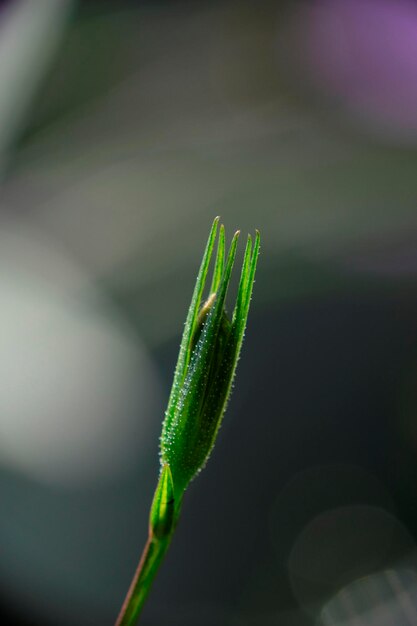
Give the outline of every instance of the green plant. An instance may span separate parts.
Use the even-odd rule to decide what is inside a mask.
[[[136,572],[115,626],[131,626],[136,623],[160,564],[168,548],[179,517],[184,493],[189,483],[204,466],[212,450],[230,393],[245,330],[259,250],[260,239],[258,231],[253,244],[250,234],[247,241],[235,306],[231,320],[226,316],[225,301],[236,253],[239,231],[233,237],[227,257],[225,251],[225,234],[223,224],[220,227],[212,281],[207,299],[201,304],[218,229],[218,217],[213,223],[200,268],[186,321],[172,388],[163,424],[160,449],[161,469],[151,508],[149,522],[149,536]]]

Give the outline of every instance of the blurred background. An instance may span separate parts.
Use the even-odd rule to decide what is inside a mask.
[[[211,220],[220,213],[228,232],[261,230],[262,248],[246,340],[231,402],[210,464],[188,491],[175,539],[143,613],[142,626],[380,626],[417,624],[417,3],[413,0],[224,1],[12,0],[0,4],[0,616],[2,625],[103,626],[114,622],[146,537],[148,511],[158,472],[158,440],[183,324]]]

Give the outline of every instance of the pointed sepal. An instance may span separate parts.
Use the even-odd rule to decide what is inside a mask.
[[[154,537],[160,540],[168,537],[172,531],[175,523],[175,502],[174,489],[171,471],[168,464],[164,464],[161,470],[160,476],[151,507],[149,523],[150,530],[150,534]]]

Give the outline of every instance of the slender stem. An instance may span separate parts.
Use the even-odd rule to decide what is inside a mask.
[[[153,581],[165,554],[171,542],[172,533],[167,537],[163,539],[156,539],[150,531],[149,536],[125,600],[122,607],[115,626],[132,626],[136,624],[151,587]]]
[[[160,565],[169,547],[180,513],[182,502],[182,496],[175,497],[171,472],[168,465],[164,464],[162,468],[154,495],[149,518],[149,534],[139,563],[117,620],[115,626],[134,626],[138,619]]]

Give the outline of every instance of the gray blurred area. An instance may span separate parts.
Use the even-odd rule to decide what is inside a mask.
[[[228,233],[261,231],[262,248],[249,323],[233,396],[215,450],[207,468],[189,489],[177,533],[143,614],[142,626],[405,626],[417,623],[417,392],[417,6],[410,0],[321,0],[314,2],[156,2],[13,0],[0,4],[0,379],[0,596],[1,624],[103,626],[114,622],[146,537],[148,511],[158,472],[158,439],[188,304],[210,224],[219,213]]]

